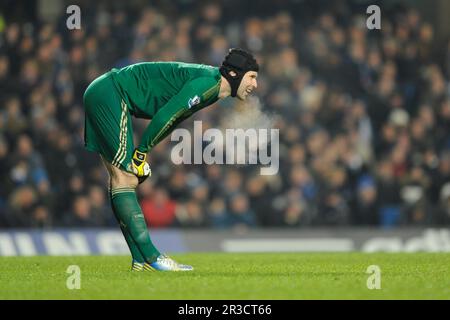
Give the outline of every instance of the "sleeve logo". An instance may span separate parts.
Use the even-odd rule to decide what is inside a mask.
[[[196,105],[200,103],[200,97],[196,95],[197,96],[193,96],[195,97],[189,99],[188,103],[188,107],[189,109]]]

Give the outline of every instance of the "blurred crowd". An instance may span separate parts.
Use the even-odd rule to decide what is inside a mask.
[[[159,2],[133,1],[80,1],[82,29],[67,30],[65,9],[55,22],[45,22],[36,14],[24,20],[8,18],[8,12],[0,12],[0,227],[35,227],[39,228],[116,226],[107,195],[108,178],[97,154],[84,150],[84,114],[82,99],[84,90],[93,79],[112,68],[142,61],[179,61],[219,65],[230,47],[241,47],[254,52],[260,64],[257,95],[263,103],[264,111],[276,117],[275,127],[280,130],[280,169],[276,176],[261,176],[257,165],[174,165],[170,159],[172,143],[168,137],[149,154],[153,176],[137,188],[144,214],[150,227],[200,227],[219,228],[342,226],[360,225],[381,227],[450,225],[450,41],[438,41],[432,26],[413,8],[397,6],[383,12],[381,30],[367,30],[365,8],[350,1],[291,1],[243,3],[233,0],[221,3],[184,0]],[[183,123],[183,127],[192,128],[194,120],[203,120],[203,129],[217,126],[232,108],[233,100],[228,99],[205,109]],[[137,119],[134,125],[136,140],[148,122]]]

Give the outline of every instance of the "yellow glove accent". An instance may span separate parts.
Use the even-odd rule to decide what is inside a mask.
[[[147,178],[147,177],[151,175],[151,170],[149,165],[146,161],[146,153],[143,153],[135,149],[132,160],[132,166],[133,172],[138,178],[143,177]]]

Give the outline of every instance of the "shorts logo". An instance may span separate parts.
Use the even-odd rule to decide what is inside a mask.
[[[195,97],[189,99],[188,103],[188,107],[189,109],[196,105],[200,103],[200,97],[196,95],[197,96],[193,96]]]

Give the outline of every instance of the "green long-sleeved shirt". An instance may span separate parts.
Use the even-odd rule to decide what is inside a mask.
[[[134,64],[120,69],[112,69],[113,80],[120,93],[129,103],[128,108],[132,115],[139,118],[153,119],[145,130],[137,149],[142,152],[148,152],[157,144],[173,131],[177,125],[195,112],[212,104],[217,101],[221,82],[221,75],[218,68],[205,65],[174,62],[146,62]]]

